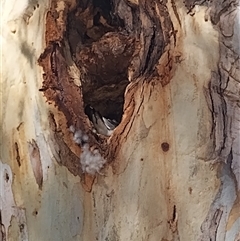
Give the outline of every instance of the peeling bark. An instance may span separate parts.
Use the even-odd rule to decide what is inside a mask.
[[[34,175],[37,183],[39,187],[39,189],[42,189],[43,177],[41,159],[39,149],[35,140],[32,140],[32,142],[30,142],[29,141],[28,146],[30,157],[30,159]]]

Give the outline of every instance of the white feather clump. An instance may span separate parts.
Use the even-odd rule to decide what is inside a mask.
[[[101,155],[99,152],[100,151],[96,149],[92,151],[91,151],[88,144],[85,144],[83,147],[83,152],[81,153],[80,160],[82,167],[83,172],[85,172],[89,174],[93,175],[97,172],[98,174],[103,167],[106,161]]]
[[[82,148],[83,152],[81,153],[80,160],[81,165],[83,172],[93,175],[97,173],[100,173],[100,171],[103,167],[106,162],[106,161],[100,154],[98,149],[91,151],[88,142],[87,144],[89,137],[80,130],[76,131],[74,127],[72,126],[70,126],[70,130],[73,134],[73,139],[75,143],[76,143],[83,147]]]
[[[80,130],[76,131],[74,127],[75,126],[70,126],[70,131],[74,134],[73,137],[74,142],[80,145],[84,145],[84,143],[87,143],[89,138],[88,137],[86,134],[82,133],[82,131]]]

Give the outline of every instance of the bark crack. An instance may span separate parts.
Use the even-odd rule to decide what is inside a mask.
[[[16,141],[15,143],[16,157],[16,161],[17,161],[19,168],[21,165],[20,159],[21,161],[19,150],[18,144]]]
[[[216,126],[215,115],[215,108],[214,103],[212,90],[211,86],[211,82],[209,82],[208,87],[209,93],[208,97],[209,95],[210,103],[209,108],[211,112],[212,120],[212,126],[210,136],[211,139],[213,139],[215,145],[216,140],[215,139],[215,130]],[[216,149],[216,144],[215,147]]]
[[[127,137],[132,127],[137,115],[138,114],[141,107],[144,101],[144,95],[143,98],[142,97],[138,107],[136,111],[136,114],[133,115],[133,119],[131,120],[130,125],[126,134],[124,138],[125,139],[127,139]],[[145,87],[142,87],[140,96],[142,96],[142,92],[144,88]]]
[[[221,87],[222,85],[222,78],[220,70],[220,67],[218,67],[219,85],[217,88],[216,92],[219,94],[220,98],[220,106],[219,106],[222,116],[223,128],[222,130],[223,142],[220,148],[219,155],[221,155],[223,150],[224,150],[226,146],[227,134],[227,126],[226,128],[227,122],[227,106],[226,101],[223,95],[224,92],[223,91]]]
[[[172,7],[175,15],[177,19],[180,26],[181,26],[181,23],[179,15],[177,9],[176,5],[175,0],[171,0]]]
[[[217,233],[218,228],[220,223],[223,212],[221,209],[217,209],[214,214],[210,224],[210,240],[212,241],[216,241]]]

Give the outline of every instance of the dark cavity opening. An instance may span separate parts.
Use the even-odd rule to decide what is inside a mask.
[[[123,114],[124,94],[126,87],[129,83],[128,78],[128,68],[134,49],[134,42],[132,38],[123,33],[124,26],[123,21],[118,16],[114,14],[114,7],[111,0],[93,0],[87,1],[79,0],[76,8],[68,14],[67,36],[72,57],[77,66],[80,71],[81,86],[83,95],[84,107],[90,105],[106,117],[120,122]]]

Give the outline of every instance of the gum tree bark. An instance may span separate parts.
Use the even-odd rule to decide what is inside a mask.
[[[4,0],[2,4],[1,39],[2,68],[1,73],[1,143],[0,172],[1,184],[0,215],[1,227],[0,240],[112,240],[161,240],[240,241],[240,107],[239,101],[240,87],[239,57],[240,53],[239,36],[240,10],[238,1],[197,1],[191,0],[179,1],[129,0],[95,1],[26,1]],[[70,126],[86,134],[91,153],[96,148],[106,161],[105,169],[93,176],[82,172],[80,160],[82,147],[74,142]],[[86,104],[94,105],[105,115],[117,119],[120,123],[110,138],[95,134],[84,110]]]

